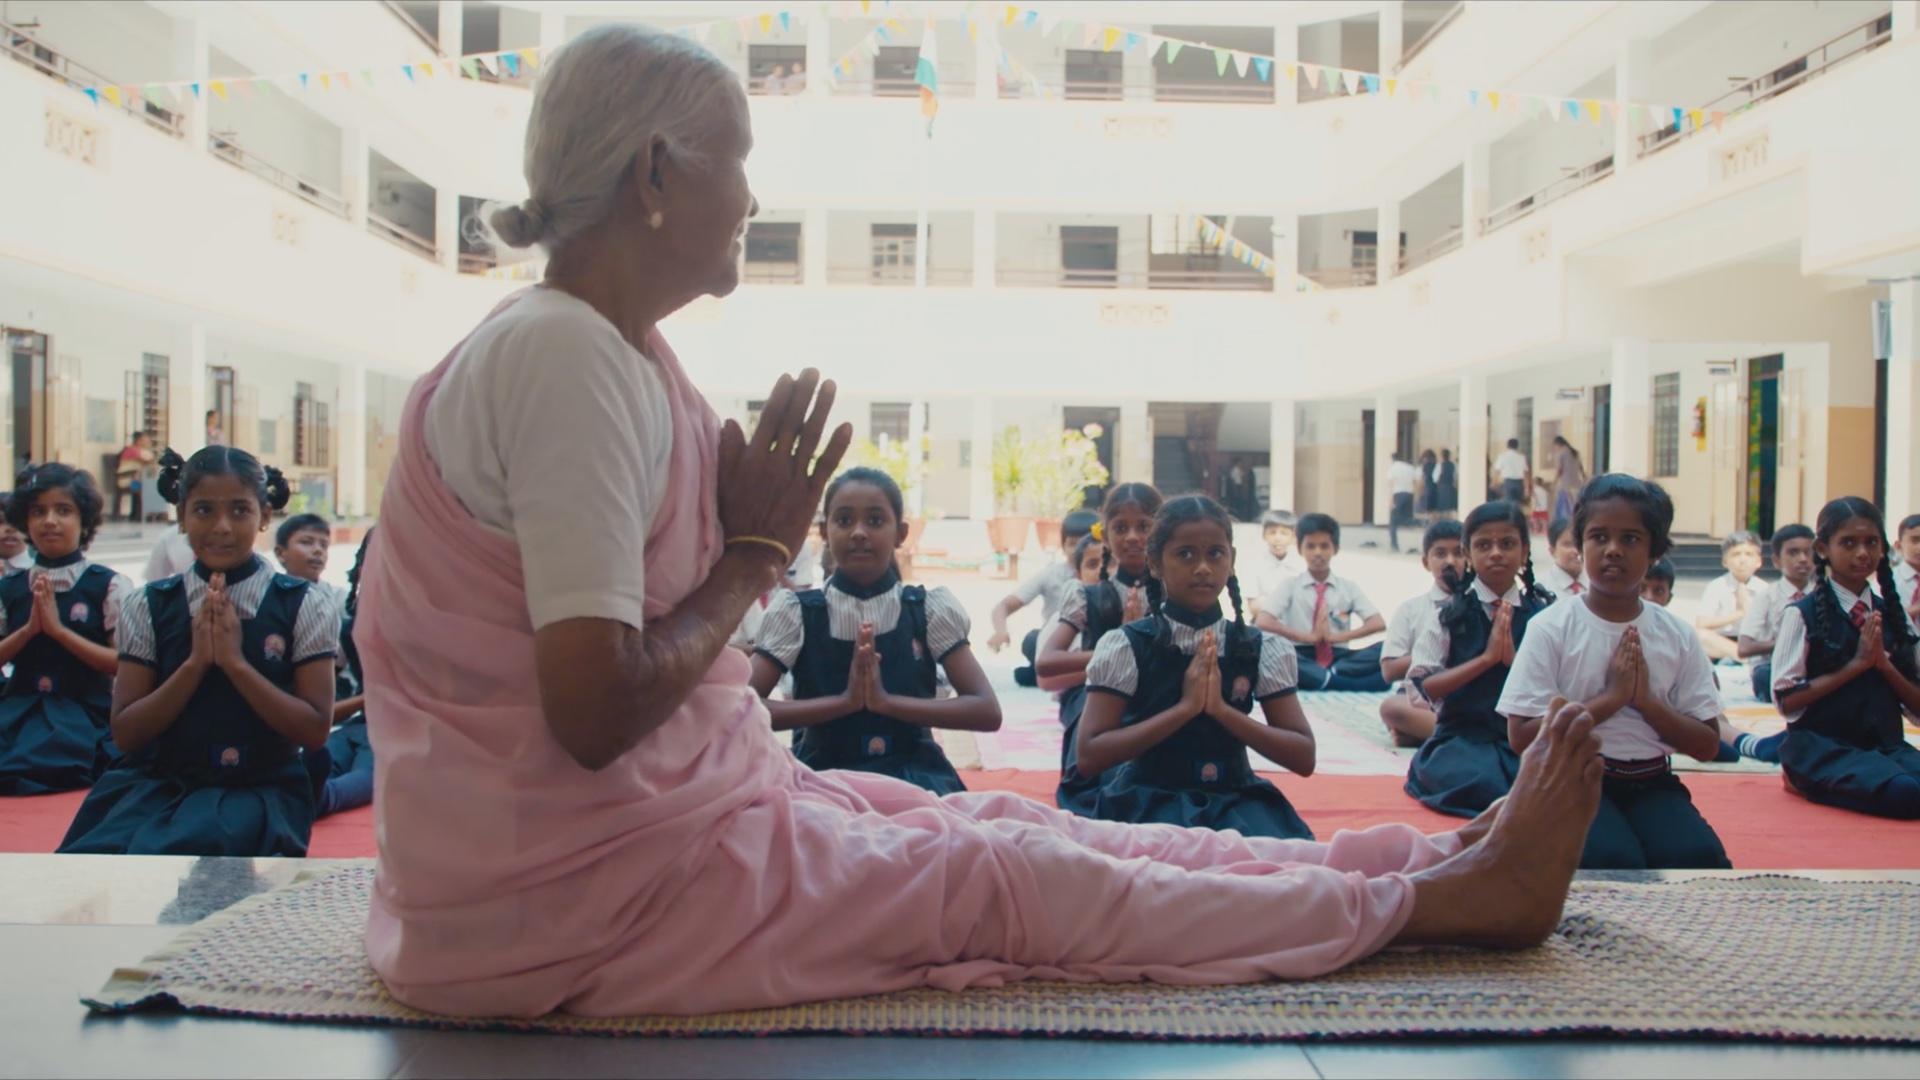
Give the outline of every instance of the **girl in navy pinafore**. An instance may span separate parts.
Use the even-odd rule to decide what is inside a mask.
[[[1862,813],[1898,819],[1920,819],[1920,753],[1905,741],[1901,714],[1920,715],[1920,632],[1900,605],[1884,598],[1898,595],[1879,510],[1868,501],[1849,496],[1827,504],[1816,521],[1816,579],[1809,595],[1785,608],[1772,660],[1775,700],[1790,723],[1778,751],[1785,778],[1794,790],[1811,800]],[[1869,580],[1878,580],[1879,594],[1875,596]]]
[[[1295,652],[1286,642],[1244,625],[1232,563],[1231,522],[1222,507],[1204,495],[1187,495],[1168,501],[1159,513],[1149,543],[1149,559],[1169,596],[1156,613],[1103,636],[1087,669],[1088,700],[1078,728],[1078,760],[1102,770],[1089,798],[1093,817],[1132,823],[1158,823],[1236,831],[1249,836],[1312,839],[1312,832],[1275,785],[1252,772],[1249,746],[1294,772],[1309,776],[1315,765],[1314,737],[1295,695],[1297,672]],[[1218,601],[1224,589],[1234,603],[1234,619],[1225,619]],[[1263,720],[1250,715],[1257,702]]]
[[[966,788],[934,736],[934,728],[996,731],[1001,713],[988,681],[969,648],[967,614],[948,589],[902,585],[893,555],[907,532],[898,485],[878,470],[855,468],[840,474],[826,492],[823,533],[836,567],[823,589],[780,590],[765,612],[756,636],[752,682],[766,703],[774,728],[795,730],[793,751],[798,761],[816,770],[851,769],[891,776],[944,796]],[[769,696],[787,672],[793,676],[792,700],[782,701]],[[955,695],[941,698],[938,672],[944,667]]]
[[[29,470],[6,508],[10,526],[33,539],[37,558],[31,569],[0,578],[0,662],[14,665],[0,700],[0,795],[31,795],[89,787],[116,755],[109,733],[113,673],[118,663],[113,646],[120,608],[134,587],[127,578],[87,559],[84,553],[99,526],[105,501],[89,473],[52,462]]]
[[[299,751],[323,745],[330,717],[339,615],[331,599],[304,580],[272,572],[251,547],[270,510],[285,505],[289,492],[284,478],[241,450],[208,447],[183,464],[170,450],[163,458],[159,490],[183,506],[182,522],[197,558],[189,572],[152,583],[130,596],[120,622],[120,662],[111,723],[125,758],[103,774],[81,806],[59,850],[80,853],[240,856],[305,855],[315,811],[314,792]]]
[[[1415,693],[1437,704],[1435,730],[1412,758],[1404,790],[1435,812],[1473,818],[1510,790],[1518,769],[1518,758],[1509,741],[1507,719],[1495,709],[1530,620],[1554,600],[1535,583],[1526,510],[1511,502],[1497,501],[1477,507],[1466,519],[1462,537],[1470,566],[1453,599],[1417,637],[1409,674]]]

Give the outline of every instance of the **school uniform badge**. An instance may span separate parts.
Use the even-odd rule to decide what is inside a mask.
[[[84,601],[77,601],[70,607],[68,621],[72,623],[80,623],[85,622],[90,612],[89,606]]]
[[[54,690],[54,681],[50,676],[42,675],[37,682],[37,692],[44,694],[51,694]]]
[[[239,748],[230,746],[222,749],[219,755],[218,762],[221,767],[229,768],[238,767],[241,762],[241,754]]]
[[[1251,689],[1251,680],[1245,676],[1235,677],[1231,687],[1231,699],[1235,701],[1245,700],[1249,696]]]
[[[1219,781],[1220,773],[1219,766],[1211,761],[1203,764],[1199,772],[1201,783],[1213,783]]]
[[[881,736],[874,736],[868,740],[866,749],[869,756],[883,756],[887,750],[887,740]]]
[[[269,634],[265,639],[262,646],[265,659],[271,662],[277,662],[285,659],[287,648],[287,643],[285,638],[277,634]]]

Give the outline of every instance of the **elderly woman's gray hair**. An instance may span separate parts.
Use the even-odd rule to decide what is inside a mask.
[[[541,244],[553,250],[610,217],[621,179],[640,152],[657,139],[682,162],[700,160],[705,137],[724,113],[728,88],[739,79],[719,58],[695,42],[634,25],[603,25],[581,34],[548,59],[536,86],[525,140],[524,169],[531,196],[523,203],[494,209],[488,219],[498,239],[513,248]]]

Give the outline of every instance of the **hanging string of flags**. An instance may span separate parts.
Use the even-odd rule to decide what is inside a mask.
[[[828,73],[829,79],[836,84],[854,74],[860,57],[876,57],[882,47],[891,43],[906,32],[906,26],[897,18],[887,18],[874,27],[852,47],[835,60]]]
[[[1196,231],[1205,245],[1217,248],[1234,259],[1272,279],[1277,280],[1277,264],[1269,257],[1243,242],[1230,236],[1223,228],[1204,216],[1195,216]],[[1296,273],[1291,281],[1296,292],[1324,292],[1324,286]]]

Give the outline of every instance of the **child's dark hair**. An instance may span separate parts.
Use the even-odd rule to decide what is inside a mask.
[[[1903,518],[1899,523],[1895,536],[1903,536],[1908,532],[1915,529],[1920,529],[1920,512]]]
[[[343,608],[343,614],[349,617],[357,615],[357,606],[364,563],[375,531],[375,527],[370,527],[357,549],[353,563],[348,572],[349,587]]]
[[[1744,530],[1737,530],[1730,533],[1723,539],[1722,546],[1723,557],[1737,547],[1742,546],[1750,546],[1759,551],[1762,546],[1760,541],[1754,533]]]
[[[288,518],[277,528],[275,544],[277,548],[286,548],[296,534],[303,531],[319,531],[331,535],[331,527],[325,518],[313,513],[302,513]]]
[[[80,528],[79,550],[86,550],[101,524],[104,507],[104,498],[91,473],[56,461],[28,468],[21,474],[17,487],[6,502],[5,515],[6,522],[24,535],[29,534],[28,521],[32,507],[40,494],[55,490],[65,490],[70,494],[79,512]]]
[[[159,493],[169,504],[180,505],[202,478],[213,476],[233,476],[248,486],[265,512],[283,509],[291,499],[291,487],[279,469],[264,465],[250,453],[233,447],[216,445],[205,447],[184,461],[172,448],[165,449],[159,459],[160,468],[156,486]]]
[[[1147,543],[1149,563],[1157,562],[1173,535],[1181,526],[1198,522],[1211,522],[1220,528],[1230,548],[1232,544],[1232,518],[1218,502],[1203,494],[1186,494],[1169,499],[1155,515],[1154,526]],[[1228,647],[1244,651],[1249,645],[1256,650],[1259,646],[1259,635],[1246,633],[1241,592],[1237,576],[1230,573],[1225,586],[1233,609],[1235,622],[1240,631]],[[1155,641],[1162,642],[1171,635],[1164,617],[1155,604]]]
[[[1547,533],[1550,547],[1557,546],[1561,538],[1572,525],[1572,521],[1565,517],[1554,517],[1549,524]]]
[[[1079,540],[1090,535],[1093,526],[1101,520],[1100,514],[1094,510],[1082,508],[1068,513],[1062,520],[1061,527],[1063,544],[1076,545]]]
[[[1282,509],[1271,509],[1261,514],[1260,523],[1262,530],[1272,527],[1284,527],[1293,530],[1296,526],[1296,519],[1294,514],[1290,511]]]
[[[873,486],[882,492],[898,521],[905,521],[903,495],[897,483],[883,471],[874,468],[861,466],[847,469],[835,476],[826,489],[823,501],[823,513],[830,507],[839,490],[844,486],[851,483]]]
[[[1553,602],[1555,596],[1537,583],[1533,568],[1529,518],[1526,510],[1517,503],[1507,500],[1496,500],[1482,504],[1471,511],[1460,525],[1461,540],[1469,555],[1467,568],[1454,585],[1454,595],[1442,611],[1441,620],[1451,633],[1458,633],[1465,629],[1468,619],[1476,607],[1471,588],[1476,578],[1471,559],[1471,540],[1476,531],[1497,524],[1508,524],[1518,532],[1523,553],[1523,561],[1518,576],[1522,584],[1522,599],[1535,601],[1543,606]]]
[[[1157,516],[1163,502],[1161,494],[1153,485],[1142,482],[1128,482],[1116,485],[1110,489],[1103,502],[1100,514],[1102,526],[1126,506],[1134,506],[1149,518]],[[1164,598],[1163,586],[1149,569],[1145,583],[1148,607],[1156,612]],[[1114,544],[1104,543],[1099,577],[1102,583],[1109,581],[1109,571],[1113,558]]]
[[[1460,521],[1442,520],[1431,523],[1423,534],[1421,549],[1423,557],[1435,545],[1444,541],[1464,539],[1464,528]]]
[[[1329,535],[1336,550],[1340,547],[1340,527],[1336,519],[1326,513],[1309,513],[1299,517],[1296,531],[1297,539],[1303,543],[1307,537],[1318,534]]]
[[[1651,565],[1645,577],[1645,581],[1663,582],[1670,591],[1676,582],[1677,574],[1675,566],[1670,558],[1662,557]]]
[[[1087,553],[1092,546],[1104,543],[1089,533],[1080,537],[1076,542],[1074,546],[1072,564],[1075,574],[1077,575]]]
[[[1674,513],[1673,501],[1663,487],[1654,481],[1641,479],[1624,473],[1607,473],[1591,479],[1582,491],[1576,504],[1572,524],[1576,541],[1584,545],[1584,534],[1594,504],[1604,501],[1618,500],[1628,502],[1638,509],[1649,537],[1649,559],[1654,562],[1667,555],[1671,548],[1671,530]]]
[[[1871,501],[1855,496],[1845,496],[1829,502],[1821,510],[1816,521],[1816,541],[1829,542],[1840,527],[1857,518],[1863,518],[1871,522],[1881,537],[1882,555],[1875,573],[1880,595],[1887,609],[1882,618],[1882,637],[1886,652],[1898,671],[1910,682],[1920,683],[1920,672],[1911,647],[1915,638],[1902,611],[1885,534],[1884,517]],[[1829,563],[1816,548],[1812,633],[1814,637],[1824,640],[1834,620],[1846,618],[1832,589],[1825,587],[1829,576]]]
[[[1780,556],[1786,544],[1798,540],[1812,540],[1816,538],[1813,529],[1803,524],[1795,523],[1780,527],[1774,534],[1771,541],[1771,551],[1776,558]]]

